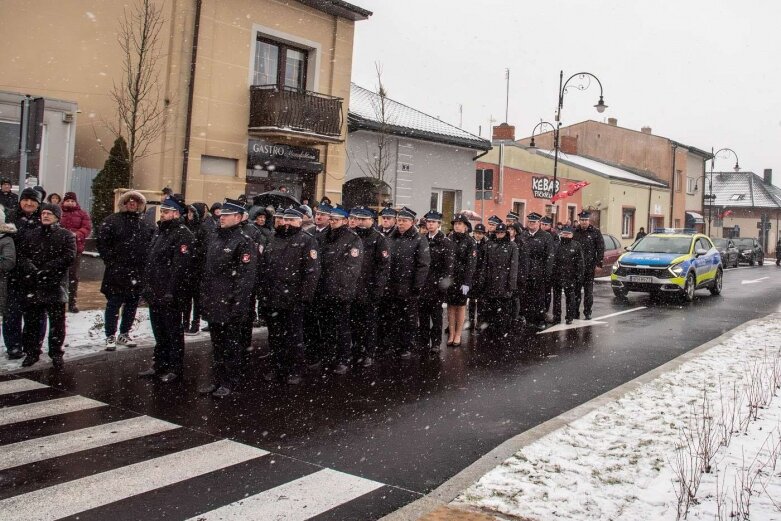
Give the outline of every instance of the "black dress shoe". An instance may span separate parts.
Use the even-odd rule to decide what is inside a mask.
[[[59,370],[63,368],[64,368],[64,361],[62,356],[55,356],[57,357],[52,357],[52,365],[55,370]]]
[[[216,384],[211,383],[203,386],[198,389],[198,393],[202,395],[206,395],[210,394],[215,391],[217,388]]]
[[[590,314],[592,313],[584,313],[584,319],[587,320],[591,320],[592,315]]]
[[[333,372],[338,375],[345,375],[349,371],[349,367],[345,364],[339,364],[334,368]]]
[[[212,396],[216,398],[223,398],[228,396],[232,393],[231,389],[228,388],[223,386],[221,386],[211,393]]]
[[[27,355],[23,361],[21,365],[23,367],[29,367],[33,365],[39,361],[39,356],[31,355]]]
[[[549,322],[550,325],[556,325],[560,324],[562,320],[561,317],[554,317],[552,321]]]
[[[160,376],[160,381],[164,383],[170,383],[176,380],[179,376],[178,374],[171,372],[164,374]]]
[[[153,368],[151,367],[139,372],[138,372],[137,376],[140,378],[149,378],[153,377],[157,375],[157,371]]]
[[[567,325],[571,325],[573,323],[573,319],[569,318],[568,319],[567,318],[565,322],[566,324]]]
[[[23,358],[25,356],[22,350],[18,349],[16,349],[8,351],[7,357],[12,360],[19,359]]]

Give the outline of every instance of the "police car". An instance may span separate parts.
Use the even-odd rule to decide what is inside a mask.
[[[721,294],[723,279],[723,266],[720,254],[709,238],[705,235],[686,230],[659,229],[642,238],[629,247],[627,252],[620,256],[611,276],[611,285],[615,296],[624,298],[631,291],[655,294],[667,293],[680,295],[685,301],[692,301],[696,289],[707,288],[714,295]]]

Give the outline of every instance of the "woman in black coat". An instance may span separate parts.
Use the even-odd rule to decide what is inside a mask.
[[[472,285],[477,261],[477,247],[475,241],[469,234],[471,230],[471,224],[465,215],[458,214],[452,222],[453,230],[449,237],[453,244],[454,254],[453,282],[448,289],[446,297],[448,316],[448,346],[457,347],[461,345],[461,336],[465,320],[466,312],[467,296]]]

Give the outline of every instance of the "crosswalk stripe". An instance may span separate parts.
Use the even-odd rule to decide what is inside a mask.
[[[27,379],[14,379],[16,380],[11,380],[0,382],[0,395],[10,394],[19,392],[23,392],[33,390],[46,388],[49,386]]]
[[[55,520],[169,485],[266,455],[267,451],[227,440],[221,440],[215,442],[79,479],[48,487],[0,501],[0,519],[7,521],[40,521]]]
[[[180,428],[174,424],[146,416],[142,416],[81,429],[20,442],[3,446],[0,452],[0,470],[3,470],[81,451],[112,444],[169,430]]]
[[[203,514],[192,517],[188,521],[227,521],[266,520],[304,521],[370,492],[384,486],[383,484],[329,469],[324,469],[317,472]]]
[[[104,406],[105,404],[101,402],[80,396],[71,396],[67,397],[40,402],[14,406],[0,409],[0,425],[7,425],[9,424],[77,411]]]

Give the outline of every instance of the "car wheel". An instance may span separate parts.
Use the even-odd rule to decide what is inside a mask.
[[[760,258],[757,262],[760,267],[764,265],[764,259],[765,258],[761,257]]]
[[[721,269],[717,269],[717,272],[711,287],[709,288],[711,295],[720,295],[722,291],[723,281],[723,272]]]
[[[696,281],[694,275],[690,273],[686,279],[685,285],[683,289],[681,294],[682,298],[685,302],[692,302],[694,299],[695,290],[696,286]]]
[[[613,288],[613,292],[615,297],[620,299],[624,299],[627,298],[628,294],[628,290],[627,290],[623,288]]]

